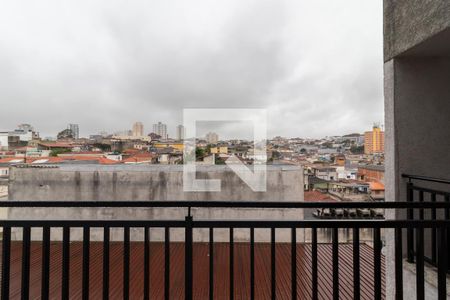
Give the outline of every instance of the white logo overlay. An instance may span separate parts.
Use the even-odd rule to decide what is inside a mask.
[[[267,113],[266,109],[183,109],[183,120],[185,131],[184,149],[183,158],[184,163],[183,178],[183,188],[185,192],[221,192],[221,183],[220,179],[196,179],[196,131],[197,122],[207,122],[211,121],[222,122],[240,122],[244,121],[253,123],[253,164],[250,166],[245,165],[238,157],[234,156],[229,157],[225,162],[227,166],[249,186],[254,192],[265,192],[267,179],[266,170],[267,154],[266,150],[267,132]]]

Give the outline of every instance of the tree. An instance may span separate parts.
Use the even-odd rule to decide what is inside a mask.
[[[215,164],[218,165],[223,165],[225,164],[225,160],[221,158],[217,155],[215,157]]]
[[[330,142],[326,142],[321,145],[325,148],[331,148],[333,144]]]
[[[59,153],[60,154],[71,152],[71,149],[65,148],[59,148],[51,150],[50,154],[48,154],[52,157],[57,157]]]
[[[210,144],[209,143],[206,147],[206,153],[211,153],[211,151],[212,145]]]
[[[276,151],[273,151],[272,155],[273,159],[278,159],[282,157],[280,156],[282,156],[280,152]]]
[[[94,142],[93,147],[101,149],[104,153],[105,152],[111,151],[111,145],[102,143],[95,143]]]
[[[74,137],[72,130],[68,129],[64,129],[64,130],[58,133],[57,135],[57,139],[60,140],[69,139],[73,139]]]
[[[201,148],[196,148],[196,160],[198,160],[204,157],[205,155],[205,149]]]
[[[351,145],[350,151],[354,154],[363,154],[364,152],[364,146],[357,146],[353,145],[352,147]]]

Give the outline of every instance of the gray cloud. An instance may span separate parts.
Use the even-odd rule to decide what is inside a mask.
[[[366,130],[374,121],[383,121],[382,80],[382,5],[379,1],[235,1],[189,1],[174,0],[149,2],[101,1],[79,1],[68,4],[57,1],[22,2],[10,1],[4,4],[0,13],[0,94],[2,106],[0,113],[0,129],[11,129],[19,123],[30,122],[45,135],[53,135],[70,123],[79,123],[82,136],[102,130],[114,131],[130,128],[134,121],[143,121],[147,131],[151,131],[151,124],[160,121],[167,122],[172,135],[177,124],[181,123],[182,109],[186,107],[265,108],[269,109],[269,135],[300,136],[316,137]]]

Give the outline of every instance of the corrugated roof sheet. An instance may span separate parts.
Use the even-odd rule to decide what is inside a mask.
[[[248,299],[250,295],[250,255],[248,243],[236,243],[234,248],[235,290],[235,299]],[[255,299],[270,299],[270,243],[256,243],[255,248]],[[194,274],[193,285],[194,299],[208,299],[209,247],[207,243],[194,243]],[[279,242],[276,246],[276,283],[277,299],[290,299],[291,281],[291,260],[290,244]],[[214,289],[215,299],[229,299],[229,243],[216,243],[214,248],[215,280]],[[164,299],[164,244],[152,242],[150,246],[150,291],[152,299]],[[299,299],[311,299],[312,286],[311,248],[309,244],[297,244],[297,278]],[[170,292],[170,299],[184,299],[184,243],[171,243]],[[319,299],[332,299],[332,246],[328,244],[318,244],[318,283]],[[130,246],[130,299],[143,299],[143,258],[144,248],[142,242],[132,242]],[[353,283],[352,244],[339,244],[340,278],[340,299],[353,299]],[[111,242],[110,247],[110,299],[122,299],[123,245],[119,242]],[[90,242],[90,299],[102,299],[102,242]],[[72,242],[70,249],[70,298],[81,299],[82,242]],[[365,244],[361,244],[361,299],[373,299],[373,249]],[[62,248],[60,242],[52,242],[50,253],[50,299],[59,299],[61,294],[61,278]],[[40,242],[32,242],[30,264],[31,268],[30,285],[30,299],[40,298],[41,278],[41,265],[42,251]],[[21,242],[12,242],[11,255],[10,299],[20,299],[21,271],[21,257],[22,247]],[[385,265],[383,256],[382,261],[382,275],[383,297],[385,299]]]

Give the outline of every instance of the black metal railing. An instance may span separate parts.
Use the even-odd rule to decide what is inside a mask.
[[[439,200],[450,204],[450,180],[445,179],[422,176],[403,174],[402,177],[407,179],[406,190],[407,203],[428,202],[435,203]],[[430,237],[431,240],[427,242],[425,241],[422,233],[414,232],[414,229],[408,229],[407,236],[407,254],[408,262],[413,263],[416,255],[424,255],[426,261],[431,264],[437,266],[438,260],[437,261],[439,243],[438,232],[436,229],[429,229],[431,232]],[[420,220],[429,219],[433,220],[440,219],[450,220],[450,209],[446,208],[439,216],[437,209],[432,208],[427,212],[423,209],[416,210],[410,209],[407,210],[407,219],[410,220],[416,219]],[[450,230],[447,234],[447,241],[450,241]],[[450,273],[450,262],[446,267]],[[450,256],[450,249],[448,249],[447,256]],[[432,186],[423,186],[425,184]],[[417,266],[421,268],[422,266]]]
[[[305,229],[311,230],[311,299],[319,299],[319,263],[317,229],[328,228],[332,230],[332,282],[332,299],[339,299],[342,292],[340,288],[342,279],[338,270],[342,267],[338,230],[344,228],[352,229],[353,235],[352,260],[353,269],[352,276],[353,287],[352,292],[354,299],[362,298],[360,241],[359,234],[361,229],[368,228],[373,230],[373,263],[370,292],[374,299],[381,299],[386,296],[382,286],[382,242],[381,229],[394,229],[395,235],[395,275],[395,287],[396,299],[403,299],[403,245],[402,236],[404,231],[414,231],[416,236],[415,260],[417,265],[416,280],[416,299],[425,299],[424,255],[423,244],[424,230],[431,229],[436,232],[438,277],[438,291],[439,299],[447,299],[446,280],[449,223],[448,219],[362,220],[353,219],[323,220],[196,220],[191,213],[191,208],[244,208],[273,209],[334,208],[355,208],[409,210],[450,210],[450,203],[445,201],[423,202],[266,202],[241,201],[237,202],[217,201],[198,202],[194,201],[116,201],[112,202],[90,201],[0,201],[0,207],[93,207],[97,208],[112,207],[174,207],[187,210],[183,220],[1,220],[0,225],[3,229],[2,250],[1,285],[0,290],[2,299],[9,299],[11,292],[11,261],[12,229],[18,228],[22,229],[20,295],[22,299],[36,298],[51,299],[49,284],[52,270],[50,260],[51,228],[62,228],[61,286],[59,292],[62,299],[69,299],[71,257],[71,228],[82,228],[82,252],[81,297],[88,300],[90,296],[90,247],[92,243],[90,236],[91,229],[100,227],[103,231],[102,268],[102,284],[103,298],[108,299],[111,287],[110,276],[110,230],[114,228],[123,228],[123,252],[122,297],[127,300],[130,296],[130,228],[143,228],[144,257],[139,263],[134,262],[133,268],[144,268],[142,294],[144,299],[150,299],[152,295],[150,288],[150,228],[161,228],[164,232],[164,274],[164,299],[172,298],[171,280],[170,229],[175,228],[184,229],[184,299],[193,299],[194,271],[197,266],[193,266],[194,246],[193,231],[197,229],[209,229],[209,271],[208,276],[209,286],[208,299],[223,298],[223,295],[214,294],[215,274],[214,246],[215,242],[214,229],[229,229],[228,248],[228,260],[229,284],[227,294],[231,300],[235,294],[235,229],[248,229],[250,234],[249,245],[250,266],[248,270],[250,277],[250,298],[255,300],[255,274],[260,271],[255,270],[255,229],[270,230],[270,298],[275,300],[278,281],[276,253],[276,233],[278,229],[290,229],[290,297],[296,300],[299,294],[297,239],[297,231]],[[34,227],[42,229],[41,254],[41,286],[39,295],[32,295],[30,289],[30,265],[31,231]]]

